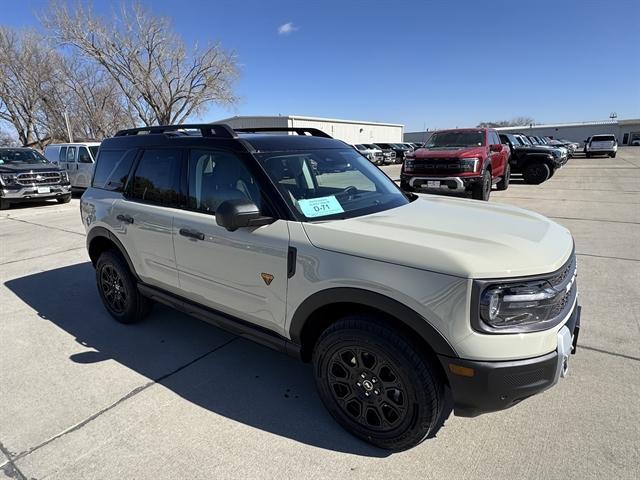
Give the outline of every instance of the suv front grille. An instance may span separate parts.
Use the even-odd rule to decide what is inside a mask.
[[[432,158],[434,159],[422,160],[415,159],[413,172],[418,173],[452,173],[461,171],[461,167],[459,162],[457,159],[445,158]]]
[[[61,183],[61,174],[58,172],[32,172],[28,173],[21,173],[16,176],[16,183],[22,186],[43,185],[41,186],[50,185],[55,185]]]

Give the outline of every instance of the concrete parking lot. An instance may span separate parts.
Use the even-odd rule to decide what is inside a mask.
[[[0,469],[6,477],[21,479],[181,478],[188,479],[236,478],[471,479],[638,479],[640,466],[640,148],[620,148],[617,158],[573,159],[549,181],[539,186],[523,185],[516,177],[507,192],[492,192],[491,202],[509,203],[539,212],[568,227],[575,236],[583,311],[579,350],[571,359],[570,376],[551,390],[528,400],[510,410],[471,419],[450,417],[436,437],[409,451],[393,454],[370,447],[344,432],[325,411],[315,391],[309,366],[158,305],[144,323],[128,326],[115,323],[101,306],[87,254],[77,198],[67,205],[49,204],[15,208],[0,213]],[[383,167],[392,178],[397,178],[399,167]]]

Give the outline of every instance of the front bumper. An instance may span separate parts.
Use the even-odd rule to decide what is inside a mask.
[[[530,359],[501,362],[476,361],[440,356],[439,359],[446,373],[452,393],[454,405],[454,413],[458,416],[469,417],[510,408],[523,400],[550,388],[568,374],[568,356],[576,351],[580,322],[581,307],[576,305],[572,315],[558,333],[558,345],[556,350],[543,356]]]
[[[2,187],[0,190],[0,198],[14,202],[34,200],[43,200],[55,198],[62,196],[71,194],[71,186],[67,184],[59,185],[48,185],[44,187],[32,186],[27,186],[16,188]],[[39,193],[39,188],[42,193]]]
[[[408,191],[436,191],[457,192],[459,193],[467,191],[472,185],[482,180],[482,176],[434,176],[412,175],[401,174],[401,189]]]

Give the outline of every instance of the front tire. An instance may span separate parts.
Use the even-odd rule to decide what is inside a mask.
[[[408,449],[420,443],[439,428],[439,418],[443,408],[444,384],[430,362],[402,336],[382,321],[362,316],[350,316],[337,321],[321,334],[313,353],[314,376],[321,400],[337,422],[352,434],[380,448],[397,451]]]
[[[523,178],[525,183],[530,184],[540,184],[547,180],[550,176],[550,170],[549,166],[543,163],[534,163],[526,167],[523,172]]]
[[[482,175],[481,182],[475,183],[472,187],[472,198],[478,200],[488,201],[491,191],[492,178],[490,170],[485,170]]]
[[[140,294],[137,288],[136,281],[123,258],[117,251],[109,250],[102,253],[96,263],[96,279],[100,297],[106,309],[115,320],[121,323],[128,324],[140,321],[150,311],[151,301]]]
[[[10,208],[10,204],[8,200],[2,199],[0,199],[0,210],[6,210]]]
[[[610,155],[611,158],[615,158],[616,156],[616,152],[614,152],[611,154]]]
[[[511,170],[509,164],[507,164],[502,178],[501,179],[497,184],[497,190],[502,191],[504,191],[508,189],[510,181]]]
[[[71,201],[72,195],[70,194],[68,195],[67,195],[57,198],[56,199],[59,204],[63,204],[68,203]]]

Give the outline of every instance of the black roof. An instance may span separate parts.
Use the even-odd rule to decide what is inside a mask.
[[[252,152],[283,151],[297,150],[351,148],[346,143],[332,138],[324,132],[310,128],[283,128],[279,127],[272,130],[266,128],[233,130],[226,124],[192,124],[190,125],[178,125],[147,127],[120,131],[113,137],[104,140],[101,145],[101,149],[120,148],[130,148],[150,146],[202,147],[213,146],[225,147],[234,150],[248,150]]]

